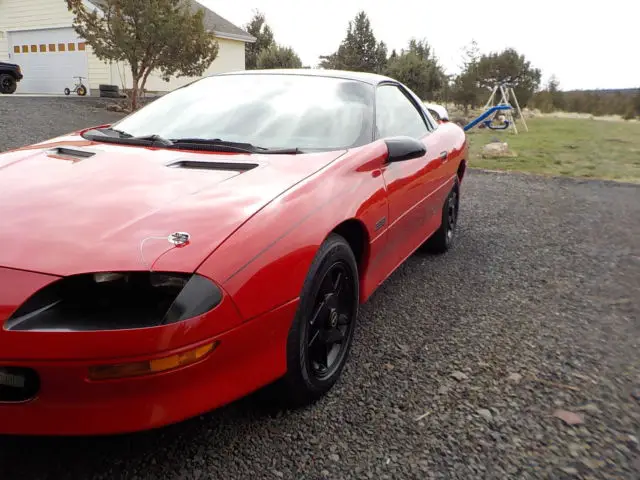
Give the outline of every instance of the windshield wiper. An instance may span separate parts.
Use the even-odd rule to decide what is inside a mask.
[[[91,134],[91,132],[98,132],[104,135],[108,135],[112,137],[111,133],[116,133],[118,138],[131,138],[134,136],[127,132],[117,129],[109,127],[104,128],[96,128],[88,131],[85,133]]]
[[[212,139],[196,138],[180,138],[178,139],[171,139],[174,147],[177,147],[185,145],[195,145],[214,151],[221,150],[223,151],[227,149],[248,153],[273,154],[297,154],[304,153],[298,148],[286,148],[274,149],[253,145],[249,143],[227,141],[217,138]]]
[[[166,147],[174,145],[174,142],[156,134],[144,136],[136,137],[135,136],[129,137],[125,137],[134,140],[151,141],[154,146],[162,146]]]
[[[116,129],[108,128],[104,128],[102,129],[95,129],[85,132],[82,136],[85,138],[93,140],[115,143],[136,145],[149,146],[169,147],[174,143],[158,135],[150,135],[137,137],[125,132]],[[118,136],[113,136],[106,133],[108,132],[114,132],[118,134]]]
[[[130,138],[134,136],[132,135],[127,132],[109,127],[102,130],[105,130],[112,131],[119,134],[121,137]]]
[[[234,152],[238,152],[254,154],[299,154],[304,152],[298,148],[288,148],[272,149],[253,145],[249,143],[227,141],[217,138],[210,139],[202,138],[188,138],[168,139],[156,134],[141,136],[134,136],[126,132],[108,127],[104,128],[95,129],[85,132],[82,136],[87,139],[122,144],[162,147],[167,148],[180,148],[211,151]],[[117,136],[111,134],[116,132]]]
[[[229,148],[237,151],[249,153],[253,153],[258,149],[263,150],[259,147],[255,147],[248,143],[225,141],[218,138],[209,139],[203,138],[179,138],[177,139],[172,139],[173,145],[196,145],[204,147],[210,147],[213,149],[220,147]]]

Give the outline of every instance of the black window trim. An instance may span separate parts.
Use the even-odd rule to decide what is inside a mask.
[[[375,85],[374,100],[373,112],[374,118],[373,124],[374,126],[372,136],[373,134],[373,142],[381,138],[376,138],[377,124],[377,100],[378,88],[386,86],[396,86],[400,91],[415,108],[424,122],[427,132],[422,138],[423,138],[432,133],[435,129],[424,112],[424,107],[418,103],[416,99],[404,85],[397,81],[385,80]]]

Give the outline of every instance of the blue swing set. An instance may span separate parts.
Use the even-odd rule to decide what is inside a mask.
[[[506,130],[511,126],[516,134],[518,133],[515,117],[511,114],[513,110],[510,99],[513,99],[517,112],[526,131],[528,131],[528,127],[524,118],[514,91],[513,87],[505,84],[498,84],[493,89],[489,99],[484,108],[486,109],[483,113],[463,127],[465,132],[479,125],[492,130]],[[502,119],[501,124],[494,124],[493,121],[499,112],[509,112]],[[501,100],[495,105],[490,107],[497,93],[501,94]]]
[[[473,120],[463,127],[465,131],[469,130],[474,127],[481,123],[487,128],[494,130],[506,130],[510,125],[509,120],[505,120],[502,125],[493,125],[493,119],[489,117],[499,111],[509,111],[513,108],[509,105],[501,104],[492,107],[487,110],[482,114]]]

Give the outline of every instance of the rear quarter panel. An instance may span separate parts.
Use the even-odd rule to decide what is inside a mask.
[[[469,150],[468,139],[464,130],[454,123],[448,122],[439,125],[435,132],[442,138],[440,140],[447,150],[449,154],[448,161],[443,164],[442,167],[445,175],[450,178],[454,176],[458,171],[462,163],[465,168],[468,161],[468,156]]]

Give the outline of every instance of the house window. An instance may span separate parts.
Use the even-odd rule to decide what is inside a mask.
[[[22,48],[22,53],[28,53],[29,51],[29,49],[27,45],[23,45]]]
[[[49,44],[48,49],[49,47],[49,52],[55,52],[56,50],[56,45],[54,44]]]
[[[14,53],[15,53],[19,54],[21,51],[19,46],[14,46]]]
[[[82,42],[78,44],[78,50],[81,51],[85,51],[86,49],[86,43]]]
[[[37,45],[31,45],[31,52],[33,53],[37,53],[38,50]]]
[[[75,51],[75,43],[68,43],[68,51]]]
[[[62,52],[66,51],[66,45],[64,43],[60,43],[59,45],[58,43],[58,51]]]
[[[41,44],[39,47],[39,51],[41,52],[45,52],[46,54],[47,48],[46,44]]]

